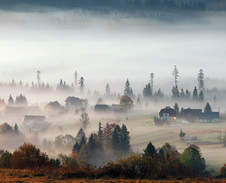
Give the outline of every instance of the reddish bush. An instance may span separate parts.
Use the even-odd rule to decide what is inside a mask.
[[[12,159],[12,167],[16,169],[34,168],[38,168],[48,166],[49,164],[49,160],[48,156],[44,153],[41,152],[40,149],[36,148],[34,145],[25,143],[13,152]]]

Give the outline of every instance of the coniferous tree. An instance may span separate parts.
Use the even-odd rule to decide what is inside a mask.
[[[143,90],[143,97],[147,99],[150,99],[152,96],[152,89],[150,83],[148,83]]]
[[[74,84],[75,88],[77,88],[78,82],[78,75],[77,71],[75,71],[74,76]]]
[[[193,99],[196,100],[198,99],[198,92],[196,87],[195,86],[193,93]]]
[[[150,142],[149,143],[145,149],[144,150],[144,156],[149,157],[149,156],[153,157],[156,153],[156,150],[154,145]]]
[[[182,87],[180,94],[180,96],[183,100],[185,97],[184,89]]]
[[[80,143],[79,144],[79,145],[81,148],[84,143],[86,146],[87,140],[87,139],[85,135],[86,134],[84,134],[81,139]]]
[[[209,103],[207,103],[204,109],[204,113],[207,113],[212,112],[212,109]]]
[[[90,136],[87,144],[90,152],[93,153],[91,152],[95,153],[96,149],[96,144],[93,133],[92,132]]]
[[[115,125],[117,126],[114,128],[113,134],[112,132],[112,137],[111,141],[112,145],[113,154],[118,155],[118,154],[120,150],[120,144],[119,146],[120,142],[120,138],[121,140],[120,133],[121,129],[119,125]]]
[[[18,134],[20,133],[18,127],[17,123],[15,123],[14,130],[15,133]]]
[[[10,94],[8,101],[8,105],[14,105],[14,100]]]
[[[76,142],[73,147],[72,151],[76,151],[78,154],[81,148],[78,142]]]
[[[185,96],[186,99],[190,99],[191,97],[191,93],[187,90],[189,89],[186,89]]]
[[[80,128],[76,136],[76,142],[80,143],[82,139],[83,136],[85,136],[85,133],[83,129],[81,128]]]
[[[125,153],[129,153],[130,149],[130,138],[129,133],[126,126],[123,124],[121,128],[121,133],[120,138],[121,136],[121,141],[120,146],[121,144],[121,150]]]
[[[179,91],[177,86],[175,87],[173,87],[172,92],[172,98],[179,98],[180,96]]]
[[[179,72],[176,65],[175,64],[172,74],[174,78],[175,83],[175,87],[177,87],[178,78],[179,76]]]
[[[202,69],[200,69],[198,75],[198,86],[200,91],[204,91],[204,73]]]
[[[199,94],[199,99],[200,101],[204,101],[204,94],[202,90],[201,90]]]
[[[181,116],[185,115],[184,114],[184,108],[182,106],[180,113]]]
[[[102,125],[100,121],[99,123],[98,127],[99,125],[98,132],[98,138],[99,146],[101,146],[102,148],[103,142],[103,133],[102,126],[100,125]]]
[[[109,84],[107,83],[105,90],[107,96],[110,96],[110,92],[111,93]]]
[[[159,88],[157,92],[157,97],[163,97],[163,94],[160,88]]]
[[[154,85],[153,87],[154,84],[154,73],[151,73],[150,76],[151,81],[150,79],[151,87],[152,92],[153,90]]]
[[[124,94],[130,97],[134,97],[133,91],[130,85],[130,83],[128,79],[127,80],[125,84]]]
[[[82,76],[79,81],[79,86],[81,94],[82,93],[84,92],[84,78]]]
[[[179,105],[176,103],[175,102],[174,109],[175,110],[177,115],[179,114]]]

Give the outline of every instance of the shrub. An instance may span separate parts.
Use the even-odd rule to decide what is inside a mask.
[[[38,168],[45,167],[49,165],[50,165],[48,156],[44,153],[41,152],[40,149],[36,148],[34,145],[25,143],[13,152],[12,159],[12,167],[16,169],[34,168]]]

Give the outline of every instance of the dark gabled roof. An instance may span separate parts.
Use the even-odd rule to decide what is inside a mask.
[[[95,106],[95,110],[98,111],[105,111],[110,109],[110,107],[108,105],[104,104],[96,104]]]
[[[218,120],[219,118],[219,112],[211,112],[207,113],[203,113],[199,114],[199,119],[206,120],[212,120],[217,118]]]
[[[72,96],[68,96],[66,100],[65,101],[67,104],[68,102],[72,104],[75,103],[77,104],[80,100],[80,98]]]
[[[63,108],[62,107],[59,103],[58,101],[53,101],[55,102],[49,102],[45,107],[49,106],[50,107],[55,110],[59,110]]]
[[[198,116],[201,112],[202,114],[202,109],[193,109],[189,108],[187,109],[183,109],[183,113],[185,116],[187,115],[191,115]]]
[[[168,113],[170,117],[175,117],[176,115],[176,111],[170,107],[168,106],[163,109],[161,109],[160,113],[159,111],[159,116],[162,117],[163,117],[164,112],[165,113]]]
[[[24,123],[34,122],[32,123],[37,122],[44,122],[45,120],[45,116],[41,116],[29,115],[25,115],[24,119]]]

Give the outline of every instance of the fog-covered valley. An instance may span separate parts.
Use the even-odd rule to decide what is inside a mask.
[[[25,142],[32,143],[53,158],[57,158],[60,153],[70,155],[76,143],[81,137],[78,132],[83,127],[88,144],[92,132],[96,141],[101,128],[104,132],[104,148],[107,154],[100,160],[96,165],[116,157],[106,139],[108,135],[112,138],[114,130],[118,124],[122,131],[124,123],[130,135],[130,152],[141,153],[151,140],[156,147],[162,147],[167,141],[181,153],[189,144],[177,137],[181,129],[186,132],[189,139],[196,137],[195,143],[204,149],[203,154],[209,164],[209,169],[214,168],[216,173],[218,164],[214,162],[213,152],[216,147],[221,149],[220,161],[224,159],[225,148],[223,148],[226,117],[226,75],[224,71],[225,67],[226,35],[225,12],[194,12],[193,17],[187,17],[178,21],[166,20],[162,21],[152,17],[131,16],[121,12],[105,14],[79,9],[62,10],[56,9],[36,11],[0,10],[0,99],[0,148],[12,152]],[[201,123],[198,118],[190,122],[183,113],[183,109],[200,109],[204,112],[208,102],[211,106],[211,112],[219,112],[218,123]],[[180,105],[174,122],[157,124],[160,117],[160,110],[168,106],[177,110],[176,104]],[[133,105],[127,107],[122,100],[125,95],[131,98]],[[219,141],[219,130],[222,134]],[[81,115],[89,115],[87,118]]]

